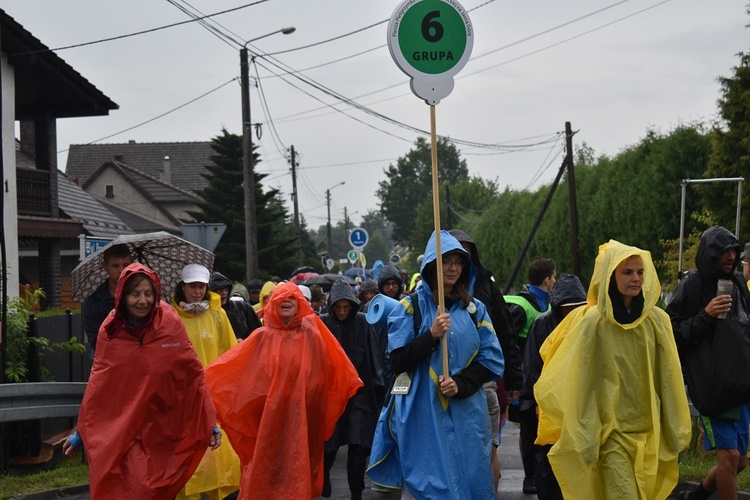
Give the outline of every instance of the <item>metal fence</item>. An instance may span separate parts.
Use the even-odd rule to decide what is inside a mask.
[[[33,457],[40,454],[43,440],[73,427],[92,362],[87,352],[77,353],[59,347],[51,351],[32,348],[27,362],[29,383],[0,385],[0,471],[5,471],[11,457]],[[32,315],[29,321],[29,335],[48,339],[51,345],[76,339],[83,344],[82,314],[68,310],[64,315],[40,317]]]

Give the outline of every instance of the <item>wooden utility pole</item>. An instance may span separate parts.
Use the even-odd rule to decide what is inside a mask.
[[[574,172],[573,153],[572,138],[573,134],[570,122],[565,122],[566,146],[566,157],[569,193],[569,208],[571,224],[571,249],[573,261],[573,269],[576,276],[581,276],[581,268],[579,242],[579,233],[577,212],[576,189]]]
[[[296,153],[293,144],[291,147],[291,156],[290,160],[292,173],[293,189],[292,197],[293,199],[294,221],[297,251],[296,252],[298,267],[304,264],[304,254],[302,250],[301,230],[300,219],[298,204],[297,178],[296,175]]]
[[[242,104],[242,119],[243,129],[242,141],[243,163],[243,182],[244,204],[245,230],[246,269],[246,278],[248,282],[259,275],[259,270],[257,250],[257,217],[256,210],[252,136],[250,111],[248,50],[244,47],[240,52],[240,56]]]

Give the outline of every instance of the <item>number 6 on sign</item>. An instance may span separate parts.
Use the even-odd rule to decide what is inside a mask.
[[[463,68],[470,58],[473,45],[473,28],[468,14],[458,2],[451,0],[405,0],[395,10],[388,27],[388,45],[392,56],[399,68],[411,78],[412,92],[433,106],[452,92],[454,85],[453,77]]]

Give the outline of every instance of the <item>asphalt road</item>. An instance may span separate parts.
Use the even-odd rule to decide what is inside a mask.
[[[518,449],[518,426],[508,422],[503,432],[502,441],[498,451],[501,463],[501,477],[497,497],[506,500],[516,500],[535,499],[536,495],[525,495],[521,492],[523,476],[523,472]],[[331,472],[332,494],[330,498],[336,500],[350,499],[350,495],[346,475],[346,447],[341,447]],[[51,490],[21,497],[25,500],[50,500],[60,498],[68,500],[87,500],[91,498],[88,492],[81,492],[81,487],[62,490]],[[363,499],[398,500],[401,496],[380,493],[370,490],[368,482],[368,488],[363,493]]]
[[[536,495],[527,495],[522,493],[523,470],[518,447],[519,428],[514,424],[509,422],[503,431],[501,444],[498,450],[501,466],[501,477],[496,498],[504,500],[525,500],[536,499]],[[346,448],[342,447],[339,452],[331,474],[332,494],[330,498],[336,500],[348,500],[350,496],[346,475]],[[363,499],[394,500],[400,499],[400,495],[386,494],[366,489],[363,493]]]

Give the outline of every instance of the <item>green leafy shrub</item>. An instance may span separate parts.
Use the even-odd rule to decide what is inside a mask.
[[[7,361],[5,369],[5,375],[10,382],[20,383],[28,381],[29,369],[27,365],[30,349],[36,347],[41,357],[46,352],[59,348],[81,353],[85,351],[85,346],[77,341],[75,337],[63,342],[51,343],[48,338],[29,336],[29,320],[33,311],[38,310],[41,299],[47,297],[41,288],[28,293],[25,297],[16,297],[9,301],[7,320],[8,327],[7,336]],[[50,376],[48,370],[42,369],[40,373],[41,380],[49,380]]]

